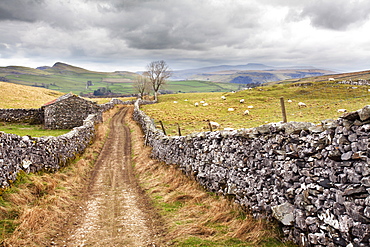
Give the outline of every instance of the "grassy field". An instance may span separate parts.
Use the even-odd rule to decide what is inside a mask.
[[[0,123],[0,131],[2,131],[6,133],[15,134],[20,136],[24,136],[28,135],[33,137],[52,136],[58,136],[69,132],[71,130],[50,130],[44,129],[42,125],[34,125],[20,124],[16,124]]]
[[[158,123],[161,120],[165,126],[167,134],[172,135],[177,135],[177,123],[181,126],[182,135],[202,131],[209,130],[208,124],[208,120],[219,122],[221,129],[228,127],[237,129],[254,127],[269,123],[282,121],[280,101],[280,97],[284,97],[288,121],[310,122],[319,123],[323,120],[328,119],[336,119],[342,115],[338,110],[343,108],[349,111],[354,111],[362,108],[370,103],[370,97],[369,86],[358,86],[355,88],[349,85],[332,82],[316,82],[309,86],[294,86],[297,84],[282,84],[256,88],[249,90],[240,91],[235,93],[204,93],[161,95],[158,104],[142,106],[142,109]],[[209,106],[203,106],[195,107],[194,102],[205,101]],[[298,108],[298,102],[303,102],[308,106],[303,108]],[[243,115],[245,110],[249,110],[250,115]],[[239,99],[244,99],[246,103],[240,104]],[[220,99],[223,94],[227,100]],[[228,111],[228,108],[233,108],[235,111]],[[292,104],[287,102],[288,99],[292,100]],[[252,110],[247,106],[253,106]]]
[[[44,104],[53,100],[63,95],[64,93],[59,92],[42,88],[31,87],[9,83],[3,82],[0,81],[0,108],[6,109],[9,108],[39,108]]]
[[[243,86],[240,84],[226,83],[217,83],[209,81],[190,80],[187,80],[183,81],[169,81],[165,87],[164,89],[167,90],[172,91],[175,93],[185,93],[206,92],[226,92],[238,90],[240,86]]]

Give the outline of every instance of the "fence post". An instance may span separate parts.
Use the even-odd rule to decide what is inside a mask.
[[[282,113],[283,121],[285,124],[287,121],[286,110],[285,108],[284,97],[280,97],[280,101]]]
[[[177,122],[178,132],[179,136],[181,136],[181,131],[180,126]]]
[[[212,121],[208,120],[209,127],[211,132],[213,131],[212,126],[210,122]]]
[[[161,120],[159,122],[162,128],[164,135],[167,135],[163,124]]]

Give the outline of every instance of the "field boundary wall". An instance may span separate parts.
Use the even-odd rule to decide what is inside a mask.
[[[370,106],[366,106],[358,111],[345,114],[340,119],[323,121],[321,125],[300,122],[272,123],[254,128],[229,131],[200,132],[185,136],[165,136],[162,131],[156,128],[153,120],[140,110],[140,102],[135,102],[134,118],[141,126],[146,138],[146,143],[152,147],[152,157],[169,164],[175,164],[186,174],[197,181],[208,190],[234,198],[235,202],[249,209],[256,218],[276,219],[280,222],[285,236],[302,246],[370,246],[370,148],[369,144],[370,124]]]
[[[101,111],[95,114],[91,114],[83,121],[83,125],[78,127],[73,128],[70,132],[56,137],[51,136],[41,137],[21,136],[0,132],[0,188],[4,189],[10,186],[16,179],[18,173],[22,170],[27,173],[40,171],[42,170],[54,172],[67,164],[85,151],[85,149],[95,140],[95,125],[102,122],[102,113],[113,108],[116,105],[129,105],[134,103],[134,101],[122,101],[117,99],[113,99],[108,103],[99,105]],[[14,119],[18,122],[25,119],[29,123],[29,119],[39,116],[40,109],[0,109],[0,116],[4,111],[7,119]],[[149,104],[154,102],[146,101],[141,104]]]

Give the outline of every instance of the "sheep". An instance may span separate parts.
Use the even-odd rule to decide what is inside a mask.
[[[254,107],[253,105],[250,105],[246,108],[251,109],[255,108]]]
[[[328,81],[335,81],[335,79],[333,78],[328,78]]]
[[[292,100],[288,99],[287,101],[288,103],[292,103]]]
[[[175,104],[179,102],[175,101],[172,103],[176,103]]]
[[[298,103],[299,108],[302,107],[307,107],[307,105],[305,103],[301,102]]]
[[[235,110],[234,108],[228,108],[228,111],[231,112]]]
[[[203,106],[208,106],[210,104],[206,103],[203,103]]]
[[[337,112],[340,113],[344,113],[348,111],[345,109],[338,109]]]
[[[187,99],[183,100],[187,102],[189,100]]]
[[[244,103],[245,100],[244,99],[240,99],[239,101],[240,103]]]
[[[194,105],[196,106],[194,107],[198,107],[199,105],[199,103],[197,101]]]
[[[245,110],[243,114],[244,115],[249,115],[250,114],[249,110]]]
[[[221,96],[221,99],[226,100],[226,97],[225,96]]]
[[[204,104],[206,102],[202,100],[201,102],[200,100],[200,104]]]
[[[210,126],[211,124],[212,129],[216,129],[220,127],[220,124],[216,122],[212,121],[209,121]]]

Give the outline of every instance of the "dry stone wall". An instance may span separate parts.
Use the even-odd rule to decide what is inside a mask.
[[[17,123],[42,124],[44,121],[44,114],[43,109],[0,109],[0,121],[4,122]]]
[[[65,165],[72,160],[78,155],[84,152],[85,148],[92,142],[95,136],[95,125],[101,121],[101,116],[92,114],[85,119],[82,126],[73,128],[71,131],[63,135],[56,137],[44,137],[36,138],[28,136],[22,136],[0,132],[0,184],[1,188],[9,187],[11,182],[15,180],[19,171],[22,170],[28,173],[31,172],[36,172],[41,170],[54,171]]]
[[[55,137],[50,136],[37,138],[28,136],[20,136],[12,134],[8,134],[0,131],[0,188],[4,189],[12,184],[16,179],[18,172],[22,170],[28,173],[42,170],[51,171],[55,171],[66,165],[70,161],[74,159],[79,155],[83,153],[87,146],[93,142],[95,135],[95,125],[102,122],[102,112],[112,109],[116,104],[126,105],[133,104],[133,101],[123,101],[116,99],[112,99],[109,103],[98,105],[100,110],[95,113],[89,115],[84,120],[85,112],[80,115],[80,118],[84,119],[79,127],[74,127],[69,133]],[[4,121],[7,119],[12,122],[20,122],[25,119],[28,121],[33,116],[43,116],[42,109],[0,109],[0,121]],[[150,104],[155,102],[149,101],[142,101],[141,104]]]
[[[303,246],[370,246],[370,156],[369,145],[370,123],[370,106],[348,114],[335,121],[330,120],[324,121],[320,127],[310,123],[274,123],[255,128],[230,131],[220,131],[196,133],[188,136],[172,137],[164,136],[161,130],[156,129],[152,120],[140,110],[138,102],[135,106],[134,117],[141,125],[146,137],[147,143],[153,147],[152,156],[169,164],[177,164],[180,169],[211,191],[234,197],[236,202],[249,208],[255,217],[275,218],[280,221],[285,236]]]

